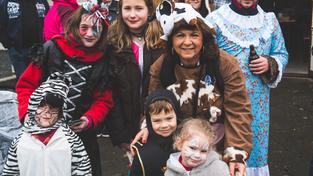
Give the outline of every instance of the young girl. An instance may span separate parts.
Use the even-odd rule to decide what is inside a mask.
[[[139,122],[143,112],[143,101],[147,94],[149,79],[149,72],[150,66],[160,55],[162,50],[154,47],[160,36],[160,28],[154,17],[154,11],[156,6],[154,0],[119,0],[119,13],[115,22],[110,27],[108,35],[108,39],[110,43],[109,55],[110,61],[110,66],[113,76],[113,90],[115,107],[112,111],[110,118],[107,119],[107,122],[113,144],[123,146],[128,149],[130,139],[139,131]]]
[[[30,95],[47,77],[51,73],[58,71],[70,77],[72,82],[64,111],[64,116],[67,122],[80,121],[70,127],[73,131],[78,133],[84,143],[91,160],[93,175],[101,175],[100,160],[99,150],[96,135],[95,129],[104,119],[112,106],[112,94],[108,86],[108,63],[104,56],[103,45],[105,45],[105,38],[108,26],[108,22],[106,18],[108,14],[107,7],[98,5],[95,1],[86,1],[81,7],[77,9],[69,19],[65,29],[65,36],[56,36],[51,40],[45,43],[43,47],[37,51],[37,57],[34,57],[33,62],[24,73],[19,80],[16,87],[16,91],[18,95],[19,109],[19,116],[21,121],[24,121],[25,116]]]
[[[132,147],[137,151],[132,164],[131,171],[131,176],[164,176],[164,169],[166,165],[166,162],[172,152],[172,143],[173,145],[172,134],[176,129],[179,119],[181,119],[181,114],[179,105],[174,95],[171,91],[167,90],[160,89],[153,92],[148,96],[146,104],[145,114],[147,126],[150,136],[145,146],[138,142]]]
[[[212,149],[213,136],[213,132],[212,128],[210,124],[207,120],[199,119],[188,119],[183,122],[179,129],[179,131],[174,140],[174,147],[181,152],[171,154],[170,158],[167,162],[167,169],[164,176],[202,176],[206,175],[219,176],[228,176],[230,175],[228,167],[226,163],[219,159],[219,155]]]
[[[50,77],[35,90],[30,97],[28,107],[28,119],[26,119],[22,131],[15,139],[12,143],[5,166],[3,171],[3,175],[39,176],[46,175],[87,175],[91,176],[91,168],[89,158],[82,142],[78,136],[65,124],[65,120],[63,116],[64,101],[68,94],[70,81],[68,80],[59,73],[53,73]]]

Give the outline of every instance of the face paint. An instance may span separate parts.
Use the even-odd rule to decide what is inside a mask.
[[[80,23],[79,30],[81,38],[81,40],[85,47],[91,47],[95,45],[98,41],[100,38],[103,28],[103,26],[99,23],[96,21],[100,19],[98,19],[93,16],[88,15],[84,14]]]
[[[201,134],[192,134],[190,138],[184,141],[182,145],[181,150],[182,161],[183,165],[192,168],[197,167],[201,165],[206,161],[208,154],[210,150],[210,146],[209,142],[208,137],[203,134],[199,133]]]

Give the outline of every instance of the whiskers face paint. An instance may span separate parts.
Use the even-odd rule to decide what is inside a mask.
[[[192,134],[190,138],[186,140],[182,143],[181,151],[182,161],[183,165],[192,168],[197,167],[203,164],[207,159],[210,149],[210,144],[207,136],[204,135],[200,133],[201,134]]]

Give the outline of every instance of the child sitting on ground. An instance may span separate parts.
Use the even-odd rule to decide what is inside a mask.
[[[157,90],[151,93],[148,97],[146,102],[145,111],[146,123],[149,133],[149,137],[147,143],[144,145],[138,142],[132,147],[137,151],[132,164],[131,171],[131,176],[163,176],[165,170],[166,162],[172,152],[172,143],[173,145],[172,134],[176,129],[178,121],[181,117],[179,105],[174,95],[170,90],[161,90]]]
[[[53,73],[50,77],[37,88],[32,94],[29,99],[27,115],[25,118],[24,126],[21,133],[14,139],[9,150],[8,156],[3,171],[3,176],[9,175],[32,176],[40,176],[44,175],[57,176],[68,176],[72,175],[87,176],[85,175],[91,176],[91,168],[90,161],[83,144],[79,137],[73,132],[65,122],[63,116],[64,101],[68,94],[70,81],[59,74],[61,73]]]
[[[212,127],[208,121],[199,118],[197,119],[188,119],[183,122],[178,128],[177,134],[174,139],[174,148],[181,152],[171,154],[170,158],[167,162],[167,169],[165,173],[165,176],[217,176],[228,176],[230,175],[228,167],[226,163],[219,159],[219,155],[212,149],[213,135]]]

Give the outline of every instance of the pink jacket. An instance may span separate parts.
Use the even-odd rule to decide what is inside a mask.
[[[52,6],[49,10],[44,20],[44,39],[45,41],[49,40],[55,35],[60,34],[64,32],[64,25],[72,13],[79,7],[76,1],[77,0],[51,0],[53,1],[53,5]]]

